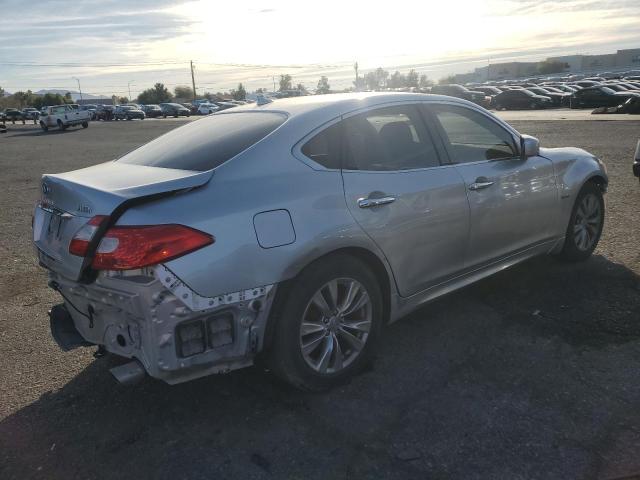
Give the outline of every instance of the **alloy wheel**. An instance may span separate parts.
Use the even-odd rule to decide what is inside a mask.
[[[592,248],[597,240],[601,228],[602,218],[601,204],[595,194],[590,193],[584,196],[581,201],[576,212],[575,220],[573,230],[575,246],[582,251],[587,251]]]
[[[368,292],[359,281],[349,278],[338,278],[328,282],[315,292],[307,304],[303,316],[300,328],[300,346],[303,358],[309,367],[321,374],[331,374],[336,373],[347,367],[356,360],[362,352],[369,337],[372,324],[372,304]]]

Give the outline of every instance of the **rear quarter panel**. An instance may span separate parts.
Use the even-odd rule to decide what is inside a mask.
[[[214,244],[167,263],[167,267],[198,294],[209,297],[276,283],[292,278],[311,261],[331,251],[345,247],[362,247],[374,252],[386,265],[380,252],[353,220],[346,207],[340,171],[316,171],[291,155],[291,143],[268,141],[268,138],[217,168],[214,177],[206,186],[188,193],[142,205],[125,212],[118,224],[133,224],[180,223],[215,235]],[[295,233],[295,242],[272,248],[264,248],[258,242],[254,225],[254,216],[259,213],[281,209],[289,212]]]

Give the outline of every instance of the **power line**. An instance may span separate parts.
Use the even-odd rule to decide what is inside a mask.
[[[135,67],[154,66],[177,65],[189,65],[189,62],[185,61],[140,62],[124,63],[84,63],[72,62],[50,63],[28,62],[0,62],[0,66],[35,67],[55,67],[78,68],[101,67]],[[293,69],[314,68],[338,68],[343,67],[348,64],[321,64],[317,63],[303,64],[287,64],[283,65],[269,64],[233,63],[200,62],[196,61],[199,65],[224,66],[240,68],[273,69],[280,69],[289,68]]]

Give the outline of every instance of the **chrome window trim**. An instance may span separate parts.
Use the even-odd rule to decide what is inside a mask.
[[[397,170],[365,170],[339,169],[329,169],[311,159],[303,154],[301,150],[305,143],[316,135],[320,133],[325,129],[343,120],[359,114],[374,110],[396,106],[413,105],[419,105],[429,102],[428,98],[423,100],[395,101],[395,100],[356,109],[343,114],[321,125],[306,135],[292,147],[292,155],[313,169],[319,171],[332,171],[357,172],[380,173],[396,173],[413,172],[448,166],[450,165],[442,162],[443,159],[439,158],[440,165],[415,169]],[[429,130],[429,126],[425,120],[424,125],[426,132],[433,137],[438,134]],[[436,147],[434,141],[434,148]]]
[[[494,116],[489,112],[474,104],[468,105],[453,101],[454,102],[444,101],[439,99],[428,102],[429,104],[453,106],[456,106],[469,109],[479,113],[491,121],[493,121],[506,130],[512,137],[515,145],[518,151],[519,155],[511,157],[496,159],[488,159],[469,162],[450,162],[449,165],[474,165],[494,162],[514,160],[522,160],[521,143],[521,134],[510,125],[498,117]],[[432,111],[430,115],[435,115]],[[442,139],[445,144],[446,149],[446,142]]]

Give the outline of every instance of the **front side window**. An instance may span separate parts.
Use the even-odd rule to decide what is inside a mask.
[[[390,171],[407,170],[439,166],[439,160],[431,137],[424,124],[418,108],[414,105],[406,105],[381,108],[346,118],[342,123],[344,143],[344,168],[353,170]]]
[[[454,163],[464,163],[487,160],[497,160],[517,157],[518,153],[511,133],[485,115],[468,108],[450,105],[435,105],[430,107],[441,127],[444,138]]]

